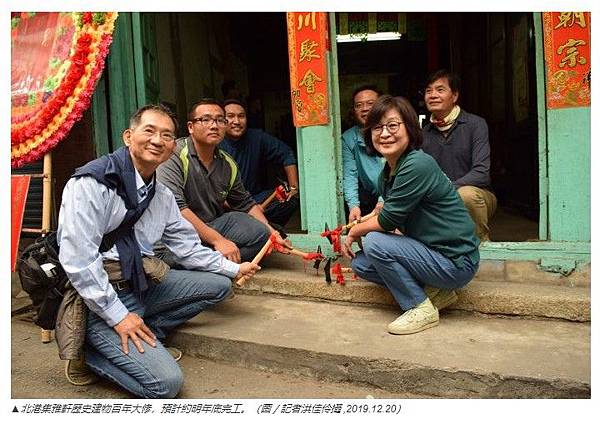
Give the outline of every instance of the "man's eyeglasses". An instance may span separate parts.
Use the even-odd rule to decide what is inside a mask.
[[[192,119],[191,122],[193,123],[200,122],[202,126],[207,127],[208,127],[214,122],[219,126],[223,127],[227,125],[228,121],[224,118],[222,117],[214,118],[206,116],[202,117],[200,117]]]
[[[390,134],[394,134],[399,130],[400,126],[400,125],[404,123],[400,121],[392,121],[385,124],[379,124],[372,127],[371,130],[372,134],[376,135],[380,135],[382,132],[384,127],[387,128],[387,129]]]
[[[161,132],[149,127],[142,130],[145,135],[151,138],[152,138],[158,134],[161,140],[168,143],[173,142],[176,138],[174,134],[170,132]]]
[[[358,102],[354,104],[354,108],[355,110],[359,110],[366,106],[370,107],[374,104],[375,100],[370,100],[368,101],[362,102]]]

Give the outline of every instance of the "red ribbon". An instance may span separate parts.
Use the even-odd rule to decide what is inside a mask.
[[[276,189],[275,191],[275,195],[276,199],[280,202],[285,202],[287,199],[287,193],[283,185],[279,185]]]
[[[336,275],[336,282],[341,285],[345,285],[345,279],[342,272],[341,268],[342,268],[340,263],[336,263],[331,269],[331,272]]]
[[[340,226],[336,228],[337,229],[322,232],[321,235],[323,237],[328,237],[331,241],[332,246],[334,252],[341,253],[341,238],[342,226]]]

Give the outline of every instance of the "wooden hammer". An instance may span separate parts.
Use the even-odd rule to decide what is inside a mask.
[[[259,263],[267,253],[270,249],[273,243],[272,239],[270,237],[265,244],[257,254],[254,258],[251,263],[256,265],[260,264]],[[238,287],[242,287],[245,283],[250,277],[244,275],[234,283]]]
[[[377,215],[374,211],[366,215],[343,226],[342,227],[342,233],[350,229],[354,226],[360,223],[364,222]]]

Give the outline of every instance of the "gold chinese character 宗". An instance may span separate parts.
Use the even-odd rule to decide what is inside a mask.
[[[587,43],[583,40],[577,40],[570,38],[565,44],[560,46],[557,50],[557,54],[561,55],[564,51],[565,57],[559,62],[559,67],[562,68],[565,66],[573,67],[580,63],[582,65],[587,63],[586,58],[581,57],[577,47],[585,45]]]

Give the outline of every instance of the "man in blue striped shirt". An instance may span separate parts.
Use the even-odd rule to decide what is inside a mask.
[[[93,372],[116,383],[137,396],[147,398],[171,398],[177,395],[183,383],[182,371],[162,342],[170,330],[193,317],[206,308],[227,298],[231,290],[231,278],[252,275],[259,267],[249,263],[238,264],[228,260],[220,253],[202,245],[194,228],[182,217],[172,192],[155,179],[155,169],[170,157],[175,147],[176,123],[169,110],[161,106],[150,105],[142,108],[133,115],[123,137],[126,146],[89,164],[84,168],[97,170],[90,173],[77,172],[64,188],[59,218],[58,239],[60,246],[60,261],[73,286],[89,309],[85,333],[85,362]],[[141,255],[143,260],[153,256],[153,245],[160,240],[170,250],[184,269],[169,269],[159,285],[147,280],[141,288],[122,278],[116,283],[110,279],[105,269],[107,261],[117,261],[124,252]],[[125,247],[118,243],[102,254],[99,250],[104,236],[119,227],[132,205],[136,208],[149,197],[148,205],[133,227],[133,243]],[[82,364],[71,360],[67,366],[67,377],[82,373]]]

